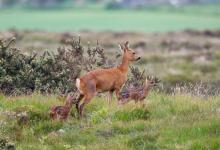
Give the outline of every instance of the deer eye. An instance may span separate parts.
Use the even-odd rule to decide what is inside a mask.
[[[133,54],[136,54],[134,51]]]

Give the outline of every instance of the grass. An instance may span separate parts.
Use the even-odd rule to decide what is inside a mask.
[[[10,9],[0,10],[0,18],[1,22],[0,26],[0,30],[4,30],[9,28],[28,29],[40,29],[52,31],[75,31],[82,30],[103,31],[107,30],[116,31],[132,31],[147,32],[158,31],[162,32],[169,31],[181,30],[189,28],[194,29],[219,29],[220,27],[219,8],[219,4],[215,5],[188,6],[183,8],[175,9],[160,7],[156,9],[149,9],[137,11],[135,10],[107,10],[102,8],[94,9],[78,9],[44,10],[16,9]]]
[[[51,105],[62,103],[53,95],[49,96],[34,94],[29,96],[11,97],[0,96],[0,116],[1,124],[0,137],[5,139],[9,142],[14,144],[18,150],[25,149],[51,149],[55,150],[72,149],[125,149],[129,150],[134,149],[150,149],[154,150],[165,149],[188,149],[196,150],[205,149],[216,150],[220,149],[220,128],[219,124],[220,120],[219,114],[220,104],[220,97],[211,97],[206,100],[200,98],[181,94],[173,95],[160,94],[152,92],[146,102],[146,105],[138,106],[131,102],[122,107],[117,107],[115,100],[110,107],[104,97],[96,97],[91,103],[86,106],[85,115],[84,119],[80,120],[76,119],[76,112],[74,107],[68,121],[63,123],[56,121],[51,121],[48,116],[48,111]],[[14,115],[26,111],[29,119],[28,123],[18,124],[19,117]]]

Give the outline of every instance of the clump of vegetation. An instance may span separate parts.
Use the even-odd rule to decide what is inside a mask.
[[[145,120],[149,119],[150,115],[150,113],[147,108],[136,108],[132,110],[126,110],[128,111],[122,110],[120,110],[116,112],[115,113],[113,116],[113,117],[115,120],[128,121],[137,120],[141,119]]]
[[[136,87],[141,86],[142,86],[144,82],[146,79],[145,70],[141,71],[139,67],[137,67],[131,66],[130,68],[129,77],[125,84],[124,88],[122,89],[124,90],[128,88]]]
[[[80,39],[79,40],[73,39],[67,43],[70,48],[58,48],[57,54],[46,51],[41,55],[36,54],[38,53],[33,53],[29,55],[22,54],[17,48],[10,48],[10,46],[15,40],[13,37],[9,42],[0,40],[0,89],[4,94],[11,95],[16,95],[32,93],[34,91],[39,91],[42,93],[65,93],[66,91],[75,90],[75,81],[82,71],[88,71],[97,67],[106,67],[106,57],[101,46],[97,43],[97,47],[89,47],[85,50],[86,48],[82,46]]]
[[[155,150],[160,149],[158,145],[156,144],[157,142],[157,136],[152,134],[146,134],[142,135],[139,135],[133,138],[132,138],[128,141],[128,145],[132,147],[134,149],[148,149]]]

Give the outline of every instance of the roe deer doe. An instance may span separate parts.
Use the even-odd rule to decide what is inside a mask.
[[[121,88],[127,79],[127,74],[130,62],[135,61],[140,59],[140,57],[137,57],[135,51],[129,48],[128,42],[127,41],[124,45],[120,45],[120,48],[124,51],[123,56],[122,63],[117,67],[106,69],[97,69],[89,72],[80,78],[77,78],[76,82],[76,86],[79,90],[80,94],[76,103],[76,108],[78,113],[81,118],[82,118],[84,105],[89,103],[94,96],[99,92],[109,92],[109,104],[111,100],[113,92],[115,91],[117,99],[118,97],[119,99],[119,93]]]
[[[144,83],[143,87],[134,88],[128,89],[123,92],[120,93],[119,104],[120,105],[124,104],[132,100],[134,100],[136,104],[138,102],[143,102],[144,100],[148,95],[152,87],[157,85],[159,83],[159,79],[150,77],[148,76]]]

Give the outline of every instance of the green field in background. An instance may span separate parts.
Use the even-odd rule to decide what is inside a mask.
[[[95,9],[80,9],[42,10],[20,9],[10,9],[0,10],[0,30],[3,30],[11,28],[24,29],[40,29],[52,31],[73,31],[84,30],[103,31],[107,30],[114,31],[135,31],[144,32],[159,31],[159,32],[180,30],[187,29],[220,29],[220,10],[218,10],[220,5],[215,6],[200,6],[202,7],[194,6],[190,6],[186,8],[182,9],[171,9],[164,7],[159,8],[155,9],[150,9],[138,11],[136,10],[117,10]]]

